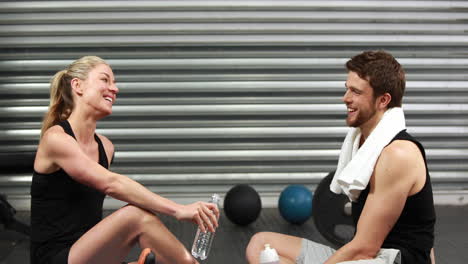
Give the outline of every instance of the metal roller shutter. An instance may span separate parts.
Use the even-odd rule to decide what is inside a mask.
[[[48,83],[53,74],[83,55],[99,55],[113,66],[120,91],[113,115],[98,123],[98,131],[112,139],[116,147],[116,157],[113,169],[139,181],[160,194],[181,202],[188,202],[198,199],[206,200],[212,192],[226,193],[236,183],[249,183],[260,192],[265,206],[274,206],[279,193],[287,184],[300,183],[314,188],[320,179],[336,167],[340,147],[347,129],[344,122],[345,108],[341,101],[346,76],[344,65],[348,58],[364,50],[385,49],[395,55],[407,72],[407,90],[404,103],[408,129],[426,147],[437,203],[466,203],[468,183],[468,1],[188,1],[0,1],[0,141],[3,164],[9,163],[9,157],[35,151],[39,137],[41,119],[48,106]],[[4,172],[0,173],[0,192],[6,194],[18,208],[29,208],[29,191],[31,172]],[[108,209],[120,204],[110,199],[105,203]]]

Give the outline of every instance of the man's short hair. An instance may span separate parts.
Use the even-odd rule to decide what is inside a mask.
[[[348,71],[356,72],[360,78],[367,80],[373,89],[375,98],[388,92],[391,96],[391,100],[387,108],[397,107],[401,107],[402,99],[405,89],[405,73],[403,68],[393,56],[387,52],[383,51],[366,51],[353,57],[345,64]]]

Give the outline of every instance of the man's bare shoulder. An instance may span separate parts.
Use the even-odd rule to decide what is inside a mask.
[[[398,185],[403,184],[409,186],[413,186],[421,172],[423,172],[425,167],[421,152],[416,144],[410,141],[404,140],[395,140],[383,149],[376,166],[376,174],[377,178],[376,181],[382,183],[384,186],[394,184]]]
[[[405,164],[413,161],[418,159],[422,157],[422,155],[417,145],[411,141],[405,140],[395,140],[388,145],[382,150],[381,157],[385,157],[384,158],[398,164]]]

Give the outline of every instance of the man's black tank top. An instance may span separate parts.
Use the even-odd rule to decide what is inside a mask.
[[[436,218],[434,206],[432,188],[426,160],[425,152],[422,145],[404,130],[402,130],[393,138],[392,142],[395,140],[407,140],[415,143],[421,151],[424,159],[426,170],[426,182],[422,189],[417,193],[408,197],[402,212],[399,218],[383,243],[382,248],[393,248],[401,250],[402,263],[421,264],[431,264],[430,251],[434,243],[434,227]],[[366,189],[362,191],[357,201],[352,204],[352,215],[356,225],[362,211],[370,189],[369,184]]]
[[[104,194],[96,190],[75,181],[62,169],[49,174],[42,174],[34,171],[31,188],[31,227],[32,231],[31,238],[31,264],[42,264],[49,263],[50,258],[62,250],[70,247],[85,233],[102,220],[102,210]],[[98,144],[99,156],[99,164],[108,169],[108,160],[102,142],[96,134],[93,136]],[[59,125],[63,128],[66,133],[76,139],[71,127],[68,121],[62,121]]]

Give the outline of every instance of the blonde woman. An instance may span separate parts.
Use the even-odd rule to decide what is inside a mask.
[[[110,66],[101,57],[87,56],[79,59],[71,64],[65,69],[56,73],[51,82],[49,111],[45,115],[41,133],[41,137],[34,164],[34,170],[31,191],[31,225],[32,229],[31,246],[31,264],[54,263],[86,264],[93,263],[122,263],[133,246],[138,243],[143,250],[138,263],[149,263],[153,253],[157,255],[158,263],[198,263],[185,248],[163,224],[154,213],[156,212],[172,216],[179,220],[191,221],[199,225],[202,230],[214,231],[218,224],[219,210],[215,205],[203,202],[181,205],[155,194],[137,182],[123,175],[110,171],[109,167],[114,153],[114,146],[110,140],[95,132],[97,121],[111,114],[118,92],[113,72]],[[106,195],[129,203],[102,220],[102,210],[103,200]]]

